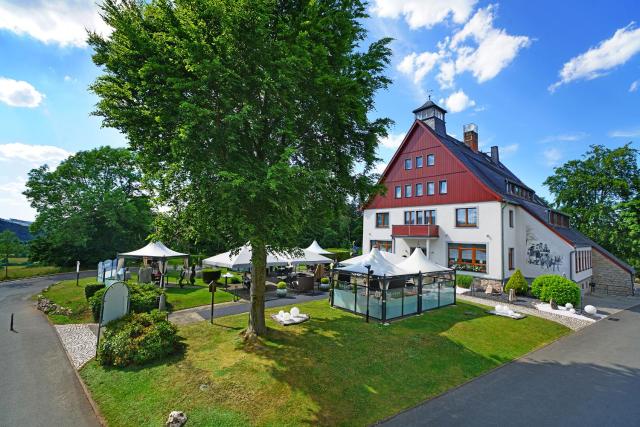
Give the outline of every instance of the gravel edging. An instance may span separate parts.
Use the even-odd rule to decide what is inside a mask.
[[[94,324],[68,324],[66,325],[54,325],[61,341],[75,369],[78,370],[85,364],[96,356],[97,337],[91,328],[97,326]]]
[[[542,318],[561,324],[575,331],[581,329],[594,323],[566,316],[557,315],[521,305],[517,305],[470,296],[464,294],[460,294],[456,297],[461,300],[475,303],[487,306],[487,305],[491,306],[499,303],[507,306],[512,310],[517,312]]]

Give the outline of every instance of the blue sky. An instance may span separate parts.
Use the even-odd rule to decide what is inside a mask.
[[[474,121],[479,127],[481,150],[498,144],[503,162],[541,195],[549,197],[542,183],[558,164],[581,156],[592,143],[613,147],[640,139],[640,29],[635,22],[640,20],[640,5],[637,1],[595,2],[573,1],[505,2],[488,2],[472,0],[372,0],[369,19],[365,23],[371,40],[387,36],[394,38],[392,63],[387,71],[394,83],[377,97],[377,107],[372,116],[389,116],[396,122],[379,148],[383,168],[413,121],[411,111],[425,101],[428,93],[448,110],[447,125],[448,132],[461,138],[463,125]],[[35,215],[22,195],[28,171],[44,162],[54,167],[70,153],[107,144],[115,146],[126,146],[125,138],[112,129],[101,129],[99,119],[89,116],[97,99],[86,89],[100,71],[91,62],[91,51],[86,45],[84,27],[108,33],[92,1],[0,0],[0,170],[0,217],[33,219]]]

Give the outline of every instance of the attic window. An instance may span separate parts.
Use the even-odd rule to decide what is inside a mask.
[[[549,211],[549,223],[556,226],[568,228],[570,225],[569,217],[568,216],[558,212],[553,211]]]
[[[518,185],[511,182],[506,182],[506,193],[528,200],[533,200],[533,192],[523,187]]]

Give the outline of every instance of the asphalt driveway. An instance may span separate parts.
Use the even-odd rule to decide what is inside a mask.
[[[96,426],[100,425],[65,354],[54,329],[42,314],[36,310],[30,296],[60,280],[76,277],[73,273],[44,278],[27,279],[9,282],[0,282],[0,426]],[[15,313],[15,328],[17,332],[9,332],[10,313]],[[91,275],[95,273],[84,273],[83,275]]]
[[[406,412],[400,414],[382,424],[386,426],[520,426],[623,426],[640,425],[640,304],[629,309],[614,314],[610,320],[603,320],[592,326],[583,329],[544,348]]]

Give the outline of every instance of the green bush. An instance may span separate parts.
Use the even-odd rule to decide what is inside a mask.
[[[540,299],[543,301],[548,302],[552,299],[559,305],[565,305],[566,303],[570,303],[577,307],[580,303],[581,291],[577,284],[570,280],[562,276],[556,275],[548,275],[542,279],[542,283],[539,283],[542,289]]]
[[[181,340],[177,333],[177,327],[168,321],[165,314],[154,309],[151,313],[134,313],[109,323],[104,330],[104,334],[100,342],[97,359],[101,365],[108,366],[125,367],[131,365],[142,365],[151,361],[159,359],[176,352],[182,348]]]
[[[218,281],[218,278],[219,280],[221,276],[221,272],[220,270],[210,269],[203,269],[202,272],[202,277],[204,284],[208,284],[213,281]]]
[[[102,283],[98,283],[94,284],[87,284],[84,289],[85,295],[87,301],[98,291],[101,289],[105,288],[105,285]]]
[[[283,281],[277,283],[277,289],[286,289],[287,287],[286,283]]]
[[[320,281],[323,284],[328,284],[330,283],[329,278],[325,277],[322,277]]]
[[[459,287],[469,289],[473,281],[473,276],[466,275],[458,273],[456,275],[456,286]]]
[[[234,276],[230,278],[230,283],[235,284],[237,284],[242,283],[242,279],[239,277],[234,275]]]
[[[153,310],[158,308],[160,295],[164,293],[163,290],[152,284],[128,284],[130,296],[130,312],[137,313],[150,312]],[[93,315],[95,321],[99,321],[103,296],[106,291],[106,287],[97,291],[89,300]],[[167,308],[171,308],[169,303],[167,300]]]
[[[543,285],[550,280],[549,278],[557,277],[557,275],[552,275],[546,274],[548,275],[540,275],[534,279],[531,285],[531,294],[535,297],[541,299],[542,293]]]
[[[517,295],[526,295],[529,288],[528,283],[518,268],[513,275],[509,279],[505,287],[505,292],[508,293],[510,289],[514,289]]]

